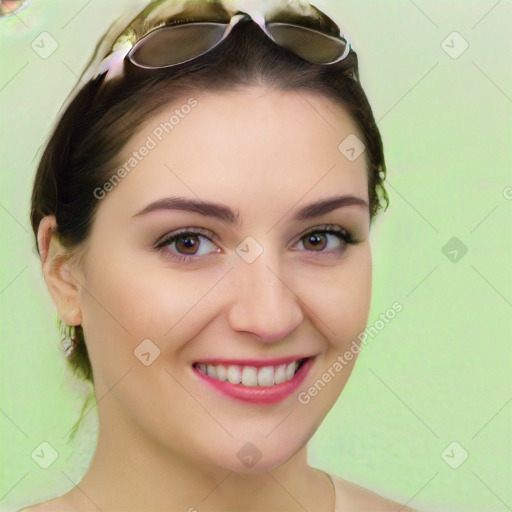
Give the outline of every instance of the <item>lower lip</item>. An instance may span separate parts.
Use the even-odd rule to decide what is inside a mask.
[[[194,372],[204,381],[218,391],[227,396],[236,400],[257,405],[265,405],[277,403],[285,399],[295,391],[306,378],[314,362],[314,358],[312,357],[304,362],[292,379],[286,382],[270,386],[261,386],[248,387],[241,384],[233,384],[227,381],[221,381],[213,378],[205,374],[195,367],[193,367]]]

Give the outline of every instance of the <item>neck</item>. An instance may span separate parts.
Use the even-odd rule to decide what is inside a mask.
[[[282,464],[274,468],[257,473],[238,473],[205,461],[204,457],[191,455],[192,449],[186,447],[180,452],[158,442],[118,408],[112,406],[115,399],[107,395],[98,403],[99,423],[99,434],[95,453],[88,470],[78,485],[68,494],[74,510],[122,510],[126,511],[169,510],[222,512],[237,511],[294,511],[315,510],[321,512],[333,512],[334,500],[331,485],[323,472],[309,466],[307,462],[307,446],[303,447]]]

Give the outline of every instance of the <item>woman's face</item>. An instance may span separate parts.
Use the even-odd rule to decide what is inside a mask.
[[[351,371],[356,358],[340,360],[366,326],[371,297],[371,260],[367,182],[364,153],[359,156],[348,148],[358,131],[346,112],[330,100],[307,92],[285,92],[256,87],[235,92],[194,95],[159,112],[131,139],[122,156],[126,171],[105,186],[81,266],[73,270],[79,285],[76,297],[94,374],[102,428],[162,446],[183,457],[240,472],[265,471],[282,464],[306,444],[336,400]],[[289,361],[312,358],[280,392],[263,386],[257,394],[254,379],[269,384],[272,376],[280,382],[288,376],[281,360]],[[218,204],[223,216],[201,213],[171,206],[170,199],[180,197],[183,204],[199,201]],[[238,377],[230,362],[253,362],[240,369],[244,384],[225,384],[222,391],[214,384],[226,374],[236,381]],[[334,209],[310,209],[297,216],[305,206],[342,196],[359,199],[340,201]],[[204,376],[194,363],[225,362],[214,378]],[[359,244],[346,243],[342,238],[347,230]],[[177,230],[194,232],[169,241]],[[254,361],[281,369],[256,369]],[[325,233],[325,223],[342,234]]]

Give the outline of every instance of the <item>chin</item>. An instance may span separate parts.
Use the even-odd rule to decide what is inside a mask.
[[[257,474],[271,471],[284,464],[302,449],[304,448],[316,429],[313,425],[308,430],[298,431],[295,425],[288,423],[286,426],[282,425],[282,429],[279,433],[280,428],[277,423],[275,431],[266,427],[264,432],[257,430],[252,434],[248,432],[225,443],[217,445],[218,454],[211,454],[212,458],[211,462],[220,466],[227,470],[244,474]]]

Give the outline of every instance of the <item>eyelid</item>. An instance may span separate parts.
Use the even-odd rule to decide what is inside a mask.
[[[298,242],[302,240],[305,236],[319,232],[326,232],[329,234],[334,234],[340,236],[348,244],[356,244],[361,243],[365,239],[360,239],[355,236],[352,230],[343,227],[335,224],[321,224],[307,229],[297,236],[295,240],[294,245]]]
[[[215,245],[219,245],[219,238],[209,230],[202,228],[189,226],[172,231],[165,234],[158,239],[153,246],[153,250],[167,252],[171,254],[167,257],[183,263],[190,263],[223,251],[216,251],[203,255],[196,255],[176,254],[171,251],[166,250],[166,246],[174,243],[175,239],[184,234],[200,235]],[[335,224],[322,224],[307,229],[295,237],[294,246],[301,242],[308,234],[325,233],[336,236],[345,246],[344,252],[351,245],[355,245],[364,241],[364,239],[357,239],[351,230]],[[315,258],[322,258],[328,255],[332,255],[333,251],[316,251],[306,250],[297,252],[303,252]],[[297,249],[292,250],[297,251]]]
[[[157,239],[154,244],[154,247],[164,246],[168,239],[173,238],[186,233],[200,234],[218,244],[220,241],[219,237],[209,230],[202,228],[189,226],[189,227],[182,228],[166,233]],[[318,231],[329,230],[331,229],[340,234],[345,233],[352,239],[352,235],[350,230],[334,224],[323,224],[311,227],[306,229],[298,235],[291,241],[295,244],[305,236],[311,233],[314,233]],[[362,240],[354,240],[354,242],[359,242]]]
[[[180,235],[191,232],[195,234],[199,234],[211,240],[212,242],[219,243],[219,238],[215,234],[208,230],[203,228],[195,227],[187,227],[185,228],[181,228],[174,231],[168,232],[163,235],[157,239],[153,246],[157,248],[167,245],[169,239],[177,237]]]

